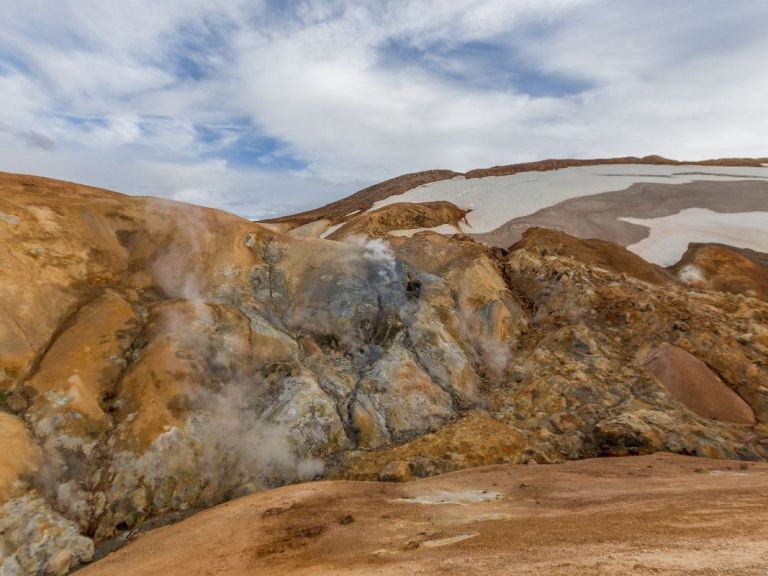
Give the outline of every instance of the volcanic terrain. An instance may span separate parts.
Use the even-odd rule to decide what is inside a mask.
[[[0,575],[64,574],[131,541],[127,547],[87,567],[85,574],[417,573],[623,574],[629,571],[678,574],[762,574],[768,561],[765,528],[768,467],[768,159],[681,163],[650,157],[587,161],[555,161],[469,172],[433,171],[399,177],[320,209],[262,224],[215,210],[35,177],[0,173],[0,479]],[[177,525],[147,532],[210,507]]]

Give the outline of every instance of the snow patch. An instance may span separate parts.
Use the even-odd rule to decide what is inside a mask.
[[[342,222],[342,223],[330,226],[320,235],[320,238],[324,239],[343,226],[347,222]]]
[[[721,213],[701,208],[690,208],[673,215],[656,218],[646,219],[623,217],[618,220],[650,228],[649,237],[626,247],[648,261],[664,266],[670,266],[678,262],[690,243],[720,243],[742,248],[747,248],[768,253],[768,212]]]
[[[467,533],[438,539],[428,540],[420,543],[420,546],[426,548],[435,548],[455,544],[462,541],[473,538],[479,535],[478,533]]]
[[[450,504],[470,504],[501,499],[501,494],[496,491],[481,490],[451,491],[440,490],[435,492],[411,498],[401,498],[394,501],[399,502],[431,505]]]

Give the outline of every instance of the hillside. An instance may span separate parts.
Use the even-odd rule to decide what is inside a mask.
[[[423,187],[376,199],[368,211],[334,223],[333,240],[282,231],[220,211],[34,177],[0,173],[0,443],[8,448],[0,458],[0,522],[2,574],[64,573],[143,530],[235,498],[291,483],[318,479],[410,481],[478,466],[557,463],[600,456],[642,455],[662,451],[715,459],[768,460],[768,317],[760,234],[738,236],[714,258],[697,249],[671,264],[645,261],[633,245],[679,229],[625,222],[616,218],[663,219],[682,206],[725,214],[752,214],[757,229],[766,226],[765,166],[699,167],[705,175],[655,174],[679,192],[640,182],[621,164],[600,166],[600,175],[582,173],[579,195],[602,178],[620,182],[627,211],[618,214],[611,199],[589,235],[566,230],[526,229],[503,247],[463,233],[389,233],[416,227],[477,225],[478,206],[463,206],[442,196],[422,201]],[[591,166],[534,173],[544,203],[589,202],[584,195],[564,200],[557,182]],[[297,487],[255,496],[260,504],[314,488]],[[429,192],[450,190],[468,180],[456,177],[426,185]],[[722,279],[723,259],[745,279],[728,283]],[[330,500],[353,484],[320,484]],[[701,488],[724,491],[733,486],[728,475]],[[477,189],[491,201],[505,187]],[[708,230],[716,236],[728,227],[716,218]],[[269,554],[248,556],[257,567],[266,565]],[[529,210],[534,197],[518,202],[517,211]],[[386,488],[361,483],[360,494]],[[502,219],[514,203],[498,203]],[[479,489],[475,474],[467,472],[467,483]],[[509,176],[484,178],[532,178],[529,172]]]

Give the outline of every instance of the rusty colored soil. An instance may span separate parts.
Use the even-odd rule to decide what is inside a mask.
[[[205,575],[354,575],[437,574],[593,575],[646,574],[764,576],[768,567],[768,464],[709,460],[661,453],[649,456],[576,461],[558,465],[510,465],[471,469],[404,484],[338,481],[289,486],[239,499],[196,515],[180,523],[143,534],[121,550],[84,569],[81,576]]]

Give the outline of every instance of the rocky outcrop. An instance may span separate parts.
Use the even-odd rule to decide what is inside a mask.
[[[94,544],[91,539],[80,534],[77,524],[57,513],[44,498],[34,492],[29,492],[20,497],[10,500],[0,507],[0,534],[2,538],[0,549],[0,572],[4,576],[13,576],[19,574],[43,574],[55,576],[62,576],[68,573],[71,567],[92,560],[94,553]]]
[[[763,459],[768,431],[768,304],[746,296],[693,290],[611,246],[540,231],[546,250],[534,241],[510,252],[488,248],[467,237],[422,233],[411,238],[327,240],[287,235],[221,212],[154,199],[137,198],[45,179],[1,175],[0,258],[2,262],[0,322],[0,440],[18,456],[0,458],[3,563],[19,573],[63,573],[92,556],[94,545],[152,522],[265,488],[324,476],[398,480],[498,462],[552,462],[598,455],[669,451],[723,458]],[[702,364],[754,414],[754,422],[719,417],[688,402],[646,362],[648,351],[673,345]]]
[[[506,463],[517,463],[535,460],[527,448],[526,436],[519,430],[496,420],[486,413],[474,410],[467,413],[459,419],[433,432],[427,433],[401,445],[377,451],[349,451],[335,470],[329,470],[329,475],[358,480],[406,481],[412,478],[425,477],[469,467]]]
[[[449,202],[440,201],[420,203],[398,203],[392,204],[354,216],[326,237],[332,240],[342,240],[360,235],[375,238],[387,238],[392,231],[426,228],[430,228],[442,225],[457,227],[468,212],[457,207]]]
[[[706,418],[723,421],[751,425],[755,423],[755,415],[750,406],[737,394],[725,385],[717,375],[704,363],[684,350],[663,341],[658,347],[647,352],[640,360],[641,364],[669,390],[673,396],[697,414]]]
[[[768,301],[768,254],[751,250],[716,244],[691,244],[679,262],[671,269],[681,281],[694,288],[742,294]]]
[[[537,256],[521,249],[507,256],[507,275],[531,309],[534,334],[529,350],[519,353],[510,368],[512,377],[521,383],[512,387],[513,393],[504,400],[505,391],[494,394],[515,409],[501,409],[518,428],[529,430],[547,445],[547,455],[573,457],[586,453],[609,454],[636,453],[662,449],[702,455],[762,458],[765,453],[758,443],[749,447],[750,429],[704,419],[682,405],[636,360],[646,346],[668,342],[688,350],[714,369],[726,384],[750,405],[760,422],[765,420],[765,346],[756,342],[745,343],[740,335],[745,325],[763,330],[765,308],[755,300],[718,294],[691,293],[674,286],[657,287],[557,256]]]
[[[586,264],[621,274],[626,274],[635,278],[652,284],[663,285],[674,281],[672,274],[660,267],[650,263],[625,248],[614,243],[599,239],[579,239],[560,231],[541,228],[529,228],[523,234],[523,238],[508,248],[510,252],[522,249],[544,256],[551,255],[570,257]]]

